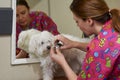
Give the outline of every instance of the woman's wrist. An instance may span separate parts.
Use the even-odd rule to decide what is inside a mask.
[[[73,41],[71,46],[75,48],[78,48],[78,45],[81,44],[76,41]]]
[[[60,63],[59,64],[60,66],[64,68],[67,63],[65,59],[66,58],[62,58]]]
[[[72,46],[75,48],[77,48],[83,51],[86,51],[88,43],[82,42],[73,41]]]
[[[70,67],[66,61],[65,59],[64,62],[61,64],[63,65],[61,65],[65,72],[68,79],[69,80],[76,80],[77,78],[77,76],[74,72]]]

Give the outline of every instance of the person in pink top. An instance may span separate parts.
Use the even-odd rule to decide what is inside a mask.
[[[24,58],[28,57],[28,54],[24,51],[18,48],[17,47],[17,43],[19,34],[21,31],[33,28],[41,31],[46,30],[50,32],[54,35],[60,34],[59,33],[57,29],[57,26],[50,17],[46,15],[47,14],[41,11],[32,11],[31,13],[30,8],[28,4],[26,1],[27,0],[17,0],[16,3],[16,58]]]
[[[91,43],[82,43],[73,41],[66,38],[61,35],[57,35],[55,40],[59,40],[63,42],[63,46],[62,46],[59,48],[53,49],[55,48],[51,48],[51,52],[50,53],[52,60],[56,62],[61,65],[61,66],[65,72],[68,79],[69,80],[120,80],[120,11],[116,9],[114,9],[110,10],[104,0],[73,0],[73,1],[70,6],[70,8],[73,14],[73,17],[76,22],[78,26],[85,34],[89,36],[93,34],[97,35],[89,42]],[[78,48],[87,52],[86,56],[84,59],[82,66],[81,71],[79,75],[76,75],[73,71],[69,66],[61,52],[61,49],[67,49],[70,48]]]

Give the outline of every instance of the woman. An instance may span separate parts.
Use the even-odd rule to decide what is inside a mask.
[[[56,40],[59,40],[63,42],[63,46],[59,47],[61,48],[55,48],[57,49],[52,48],[50,54],[51,54],[51,58],[59,64],[61,65],[66,74],[68,79],[71,80],[120,80],[120,12],[116,9],[109,10],[108,6],[107,5],[104,0],[73,0],[72,5],[71,3],[70,8],[73,14],[74,19],[76,22],[78,26],[83,32],[89,36],[93,34],[97,35],[96,36],[88,45],[89,46],[83,45],[85,43],[81,43],[73,41],[72,41],[60,35],[56,36]],[[87,53],[83,63],[81,72],[80,73],[78,77],[71,69],[67,63],[65,59],[60,50],[61,49],[73,48],[73,47],[81,49],[85,51],[87,51]]]
[[[44,12],[38,11],[30,12],[30,8],[28,4],[25,0],[17,0],[16,7],[16,26],[17,24],[16,29],[16,43],[17,43],[19,34],[21,31],[33,28],[37,29],[41,31],[46,30],[50,32],[55,35],[59,34],[59,32],[58,32],[56,24],[53,22],[51,18],[47,16]],[[17,54],[16,58],[26,58],[28,54],[24,51],[17,48],[16,51],[16,56]],[[15,45],[17,46],[17,44]]]

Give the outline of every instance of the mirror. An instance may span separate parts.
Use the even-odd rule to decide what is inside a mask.
[[[24,58],[16,59],[16,3],[17,1],[16,0],[12,0],[12,4],[13,14],[13,21],[12,36],[12,48],[11,63],[12,65],[19,64],[34,63],[40,62],[39,61],[39,59],[35,58],[36,59],[32,58]],[[30,8],[30,11],[43,11],[44,12],[49,16],[50,15],[49,11],[50,13],[49,8],[49,0],[26,0]]]
[[[27,1],[29,6],[30,6],[30,11],[42,11],[46,13],[47,15],[51,17],[53,21],[57,24],[58,31],[61,33],[65,33],[70,34],[81,37],[82,35],[82,31],[80,31],[78,27],[76,25],[75,20],[74,22],[72,14],[69,8],[69,6],[72,0],[69,1],[69,0],[64,1],[66,0],[25,0]],[[12,50],[11,61],[12,65],[20,64],[33,63],[38,63],[39,61],[39,59],[37,58],[24,58],[16,59],[16,0],[12,0],[13,16],[13,22],[12,37]],[[67,30],[67,29],[71,29],[72,30]],[[75,27],[75,28],[72,27],[76,26]]]
[[[70,5],[72,0],[69,1],[69,0],[64,1],[66,0],[25,0],[27,1],[29,6],[30,6],[30,11],[42,11],[46,13],[47,15],[51,17],[53,21],[57,24],[58,31],[61,33],[70,34],[80,37],[82,37],[82,31],[80,31],[75,22],[73,19],[72,13],[69,8]],[[12,51],[11,60],[12,65],[19,64],[34,63],[38,63],[39,61],[39,59],[37,58],[22,58],[16,59],[16,0],[12,0],[13,16],[13,28],[12,32],[13,30],[12,35]],[[74,27],[76,28],[73,28]],[[68,30],[69,29],[71,30]]]

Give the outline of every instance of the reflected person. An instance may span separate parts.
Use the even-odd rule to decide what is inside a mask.
[[[46,15],[47,14],[41,11],[30,11],[30,8],[28,4],[25,0],[17,0],[16,5],[16,58],[25,58],[29,57],[27,53],[24,51],[18,48],[17,47],[18,35],[19,37],[20,32],[25,30],[33,28],[41,31],[46,30],[50,32],[55,35],[59,34],[58,29],[57,31],[57,26],[50,17]]]

